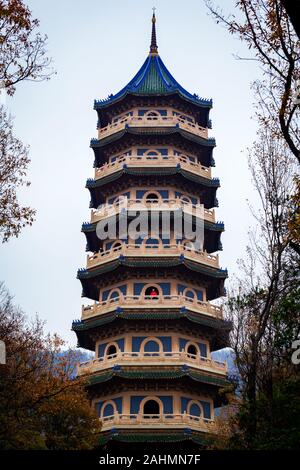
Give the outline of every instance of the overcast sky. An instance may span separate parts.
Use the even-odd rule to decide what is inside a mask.
[[[109,2],[98,0],[30,0],[26,1],[40,22],[40,30],[48,35],[48,50],[58,74],[48,82],[19,84],[14,98],[7,100],[7,105],[15,120],[15,134],[25,143],[30,145],[31,162],[29,172],[31,186],[22,193],[23,202],[37,209],[37,218],[33,226],[24,230],[19,238],[0,246],[0,279],[4,280],[15,300],[30,317],[37,314],[47,322],[45,330],[58,333],[72,345],[76,344],[75,334],[70,331],[72,320],[81,317],[81,304],[87,301],[81,298],[81,284],[76,278],[77,268],[86,266],[85,239],[80,230],[82,221],[89,221],[89,192],[84,188],[86,179],[93,176],[93,154],[89,146],[90,137],[96,137],[96,113],[93,109],[93,98],[105,98],[108,94],[117,92],[130,80],[140,67],[148,54],[150,40],[153,0],[113,0]],[[216,165],[213,175],[221,178],[221,188],[218,192],[219,206],[216,219],[225,221],[225,232],[222,239],[223,251],[220,255],[221,265],[228,268],[231,277],[237,270],[236,260],[244,254],[249,226],[253,224],[246,200],[254,197],[247,165],[246,150],[255,138],[256,124],[252,121],[254,97],[249,85],[259,74],[257,62],[236,60],[233,55],[237,53],[249,57],[249,51],[209,16],[202,0],[156,0],[158,50],[166,65],[179,83],[191,92],[206,98],[213,98],[214,105],[211,114],[213,125],[210,135],[218,140],[214,155]],[[230,10],[236,2],[231,0],[218,0],[223,8]]]

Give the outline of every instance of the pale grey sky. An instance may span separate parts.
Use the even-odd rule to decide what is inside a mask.
[[[37,219],[33,226],[24,230],[20,237],[0,247],[0,279],[5,281],[15,300],[30,317],[36,314],[47,321],[46,330],[57,332],[73,346],[77,341],[70,329],[72,320],[80,317],[81,305],[87,299],[81,299],[81,284],[76,278],[77,268],[85,265],[85,238],[80,231],[82,222],[89,220],[89,194],[84,187],[86,178],[93,176],[93,154],[89,146],[89,139],[96,136],[96,112],[92,110],[94,98],[103,98],[118,91],[130,80],[140,67],[148,54],[150,37],[152,6],[156,5],[158,46],[161,57],[175,78],[188,90],[206,98],[213,98],[214,105],[211,115],[213,127],[209,135],[216,137],[217,145],[214,154],[216,165],[213,175],[221,178],[221,188],[218,192],[219,206],[216,219],[225,221],[225,232],[222,238],[223,250],[220,254],[221,265],[228,268],[230,276],[237,271],[236,260],[244,254],[248,228],[253,222],[245,200],[253,197],[245,150],[255,138],[255,123],[252,119],[254,97],[249,85],[259,73],[256,62],[234,60],[233,52],[249,56],[248,51],[209,16],[202,0],[181,1],[177,0],[130,0],[126,1],[78,0],[26,0],[27,3],[41,23],[41,31],[47,33],[49,54],[53,57],[57,75],[47,82],[37,84],[28,82],[19,85],[15,96],[7,101],[8,108],[15,117],[15,134],[30,146],[31,163],[28,177],[33,184],[22,194],[23,202],[37,208]],[[235,0],[218,0],[225,9],[233,8]]]

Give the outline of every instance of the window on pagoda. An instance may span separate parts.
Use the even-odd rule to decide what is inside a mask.
[[[201,409],[199,404],[197,403],[191,403],[191,405],[189,407],[189,415],[197,417],[200,417],[201,415]]]
[[[191,199],[187,196],[181,196],[180,199],[182,201],[186,203],[187,203],[191,204]]]
[[[112,287],[112,288],[101,291],[100,292],[99,300],[105,301],[118,298],[126,295],[127,293],[127,285],[125,284],[114,287]]]
[[[128,116],[133,116],[133,111],[130,111],[126,113],[121,115],[114,118],[113,117],[112,123],[115,123]]]
[[[143,410],[143,414],[146,415],[159,415],[160,413],[160,408],[159,404],[156,400],[152,400],[150,399],[144,403]]]
[[[148,238],[145,242],[146,249],[147,248],[159,248],[160,242],[160,240],[155,238]]]
[[[144,344],[144,353],[147,353],[144,355],[158,355],[156,354],[160,352],[160,343],[156,340],[151,340],[153,339],[149,340]]]
[[[176,156],[180,156],[187,159],[188,160],[192,162],[197,162],[196,157],[188,155],[179,151],[175,150],[174,151],[174,155]]]
[[[156,153],[162,156],[168,156],[168,148],[153,148],[155,149],[149,148],[138,148],[137,150],[137,154],[138,156],[142,156],[146,154],[148,155],[155,155],[154,151],[155,152],[158,152]],[[153,154],[152,153],[153,151]]]
[[[109,198],[108,197],[106,202],[109,204],[117,203],[120,199],[125,198],[125,197],[130,198],[130,191],[123,193],[116,196],[116,195]]]
[[[159,291],[157,287],[153,286],[150,286],[146,288],[145,292],[145,296],[154,299],[159,297]]]
[[[197,298],[197,300],[201,301],[203,300],[204,292],[203,290],[198,289],[194,288],[192,289],[187,286],[182,284],[178,284],[177,286],[177,290],[178,294],[183,294],[185,297],[193,299]]]
[[[209,402],[202,400],[197,401],[191,398],[185,397],[181,397],[181,412],[184,413],[184,411],[193,416],[203,416],[204,419],[211,419],[211,405]]]
[[[184,293],[185,297],[192,299],[196,298],[195,297],[195,292],[191,290],[186,290]]]
[[[119,299],[119,298],[122,294],[120,290],[118,289],[112,291],[111,292],[108,297],[108,300],[112,302],[117,299]]]
[[[173,116],[176,116],[183,120],[187,121],[188,122],[193,123],[195,122],[194,118],[191,117],[180,113],[175,111],[173,111]]]
[[[109,346],[106,351],[106,355],[108,356],[112,356],[117,354],[117,350],[116,345],[113,344]]]
[[[187,349],[187,354],[192,357],[196,357],[198,353],[198,349],[197,348],[194,344],[190,344]]]
[[[149,202],[158,202],[159,200],[159,195],[156,193],[149,193],[146,197],[146,201]]]
[[[199,204],[197,203],[201,201],[196,197],[190,196],[188,196],[187,195],[180,193],[182,192],[176,191],[175,192],[175,197],[178,197],[183,199],[184,200],[185,198],[190,202],[193,204]]]
[[[111,403],[107,403],[109,404],[104,405],[101,413],[103,417],[113,416],[115,413],[115,408]]]
[[[120,248],[121,250],[122,244],[120,241],[116,241],[118,242],[113,243],[112,248],[114,251],[118,251]]]
[[[154,113],[156,117],[163,116],[167,116],[167,110],[165,109],[155,109],[151,110],[147,109],[139,109],[138,112],[138,116],[144,116],[146,115],[148,117],[150,113]]]
[[[109,160],[110,163],[114,163],[116,161],[122,156],[122,157],[124,156],[128,156],[132,155],[132,151],[131,150],[127,150],[129,151],[124,152],[121,154],[114,156],[110,157]]]
[[[158,151],[154,150],[149,150],[151,151],[147,151],[146,155],[146,159],[148,157],[157,157],[160,155]],[[151,158],[153,159],[155,158]]]
[[[183,153],[180,151],[174,149],[173,154],[174,152],[174,156],[179,156],[184,157],[188,160],[192,162],[196,162],[197,161],[196,157],[188,155],[184,153]]]
[[[155,111],[150,111],[146,113],[145,116],[147,119],[148,120],[156,120],[158,119],[160,115]]]

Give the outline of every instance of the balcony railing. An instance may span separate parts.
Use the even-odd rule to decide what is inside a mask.
[[[94,223],[98,222],[103,219],[120,213],[121,210],[136,211],[136,212],[145,211],[171,211],[182,210],[186,213],[198,216],[209,222],[215,223],[215,213],[214,209],[207,209],[202,206],[204,205],[196,205],[179,198],[173,198],[157,200],[158,199],[130,199],[125,197],[112,204],[104,204],[97,209],[93,209],[91,212],[91,222]]]
[[[173,127],[177,126],[182,129],[206,139],[208,138],[208,129],[197,124],[192,122],[187,121],[179,116],[161,116],[157,117],[151,116],[125,116],[116,122],[108,124],[107,126],[99,129],[98,135],[99,139],[105,138],[108,136],[125,128],[125,126],[138,127]]]
[[[200,176],[211,179],[211,169],[202,165],[201,163],[192,161],[186,155],[171,155],[167,156],[159,155],[147,155],[139,156],[136,154],[131,155],[120,155],[114,162],[106,163],[100,167],[95,169],[95,179],[107,176],[123,168],[124,164],[131,168],[138,168],[142,167],[147,168],[152,168],[156,166],[168,168],[176,168],[179,164],[182,169]]]
[[[98,253],[87,256],[87,269],[95,267],[117,259],[122,255],[125,257],[156,257],[165,258],[183,255],[188,259],[211,267],[218,268],[219,266],[219,260],[218,255],[213,255],[206,252],[196,250],[191,247],[181,244],[145,244],[123,244],[117,245],[108,250],[98,252]]]
[[[227,366],[225,362],[218,361],[207,357],[202,357],[182,351],[178,352],[123,352],[119,351],[119,352],[79,364],[78,369],[78,375],[90,374],[110,368],[117,364],[124,366],[146,366],[150,365],[155,366],[182,366],[187,364],[194,368],[220,374],[226,375],[227,371]]]
[[[163,310],[170,309],[180,309],[184,307],[194,312],[210,316],[216,318],[223,319],[223,314],[222,307],[190,297],[180,294],[173,295],[144,296],[140,295],[122,295],[97,302],[92,305],[82,306],[82,320],[111,312],[118,308],[125,308],[138,311],[142,308]]]
[[[120,414],[116,413],[113,415],[100,418],[103,431],[112,428],[144,428],[183,428],[187,426],[190,428],[204,432],[209,432],[213,433],[215,429],[215,422],[209,419],[205,419],[201,417],[191,415],[186,413],[178,414],[163,414],[159,415],[151,414]]]

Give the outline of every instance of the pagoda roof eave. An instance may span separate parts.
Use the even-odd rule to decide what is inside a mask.
[[[95,99],[94,102],[93,109],[97,111],[105,110],[119,103],[128,97],[140,97],[144,98],[159,97],[168,97],[177,96],[181,99],[188,103],[193,105],[201,109],[205,109],[209,110],[213,108],[213,99],[202,99],[196,100],[188,97],[179,91],[175,91],[171,91],[166,93],[158,93],[154,94],[144,93],[136,93],[128,91],[125,91],[122,95],[115,98],[107,98],[102,100],[100,99]]]
[[[224,227],[224,223],[222,222],[215,222],[215,223],[208,221],[204,220],[204,228],[208,230],[219,232],[224,232],[225,228]],[[95,232],[97,227],[97,222],[90,223],[85,221],[82,225],[81,231],[86,234],[86,233]],[[112,219],[115,217],[113,216],[109,217],[107,217],[107,221],[110,217]],[[191,215],[194,217],[196,216]]]
[[[135,169],[131,169],[125,166],[124,168],[111,175],[106,176],[98,179],[89,178],[86,182],[86,187],[87,189],[104,186],[104,185],[116,180],[124,174],[141,176],[139,175],[147,176],[151,175],[162,176],[170,176],[180,174],[190,181],[193,181],[204,186],[218,188],[220,187],[220,182],[219,178],[211,178],[213,179],[206,178],[200,175],[196,175],[182,169],[181,167],[173,169],[174,168],[167,168],[163,170],[159,167],[155,168],[156,167],[151,168],[151,171],[146,171],[141,168]]]
[[[223,387],[229,384],[228,378],[217,376],[211,373],[207,373],[203,371],[197,371],[192,369],[192,367],[186,366],[179,367],[175,365],[173,366],[168,366],[168,369],[163,370],[160,366],[154,367],[148,365],[146,369],[141,363],[141,366],[124,367],[117,365],[113,366],[113,370],[107,370],[95,373],[87,377],[87,385],[90,386],[96,385],[100,383],[106,382],[116,377],[127,380],[145,379],[164,380],[180,379],[186,377],[194,381],[203,383],[210,386]]]
[[[175,309],[164,311],[160,310],[152,311],[146,310],[142,312],[132,311],[129,309],[120,309],[116,308],[114,311],[103,314],[84,320],[74,320],[72,324],[72,329],[76,334],[78,342],[78,347],[82,347],[94,351],[94,336],[99,330],[103,332],[105,327],[110,328],[112,323],[116,323],[120,327],[128,322],[134,324],[141,323],[145,326],[145,322],[160,322],[177,321],[190,325],[194,332],[197,327],[202,333],[204,328],[211,336],[210,342],[212,351],[221,349],[227,346],[229,333],[232,328],[232,323],[226,320],[204,314],[194,312],[186,308]]]
[[[111,94],[106,99],[94,101],[94,109],[98,110],[106,108],[118,102],[123,99],[128,95],[139,96],[166,96],[176,94],[185,100],[195,105],[200,108],[212,108],[212,100],[201,98],[196,94],[192,94],[179,84],[166,67],[159,54],[152,54],[150,53],[132,80],[119,91],[115,95]]]
[[[205,432],[188,428],[182,429],[168,429],[158,428],[154,430],[140,429],[136,430],[132,429],[125,429],[119,428],[117,429],[113,429],[102,432],[99,441],[99,445],[110,445],[112,446],[117,445],[118,453],[120,453],[120,446],[124,444],[128,447],[128,443],[137,445],[140,444],[144,445],[146,443],[147,447],[153,443],[156,445],[168,443],[177,443],[184,442],[185,447],[189,441],[193,446],[197,445],[197,449],[199,450],[199,445],[206,449],[208,443],[213,442],[214,437]]]
[[[120,139],[127,133],[137,135],[167,135],[177,133],[188,140],[204,146],[209,147],[213,149],[216,145],[215,137],[205,138],[188,131],[184,130],[177,126],[171,127],[172,126],[162,127],[136,127],[127,125],[121,130],[100,139],[92,138],[90,142],[90,146],[92,149],[105,147],[107,145]]]
[[[216,268],[202,264],[202,263],[191,261],[180,255],[180,257],[171,257],[168,259],[160,258],[159,256],[155,258],[143,258],[139,259],[131,257],[130,258],[122,255],[117,259],[112,261],[91,269],[87,269],[83,268],[78,270],[77,278],[81,280],[89,279],[94,277],[116,269],[120,266],[131,268],[146,267],[174,267],[183,265],[194,271],[199,272],[207,276],[225,280],[228,276],[227,269]]]
[[[207,299],[211,300],[220,296],[224,295],[224,282],[227,277],[227,270],[207,266],[197,262],[193,262],[185,258],[173,257],[166,259],[157,258],[155,259],[149,259],[141,258],[140,260],[125,258],[116,259],[102,265],[89,270],[85,269],[78,270],[77,277],[81,282],[83,290],[82,295],[94,300],[98,300],[98,291],[95,284],[100,276],[116,273],[118,269],[129,271],[140,269],[143,270],[166,268],[176,268],[180,271],[183,270],[187,272],[191,272],[198,276],[202,276],[205,281],[209,284],[207,288]]]
[[[122,308],[116,307],[113,311],[83,320],[74,320],[72,324],[72,330],[78,333],[95,329],[111,323],[117,320],[136,321],[150,321],[186,319],[193,323],[213,329],[219,329],[223,331],[230,331],[232,327],[231,322],[223,319],[208,315],[194,312],[187,307],[168,309],[164,311],[161,309],[145,309],[141,312],[135,310],[133,311],[129,308]],[[219,346],[218,349],[221,349],[226,346]]]

